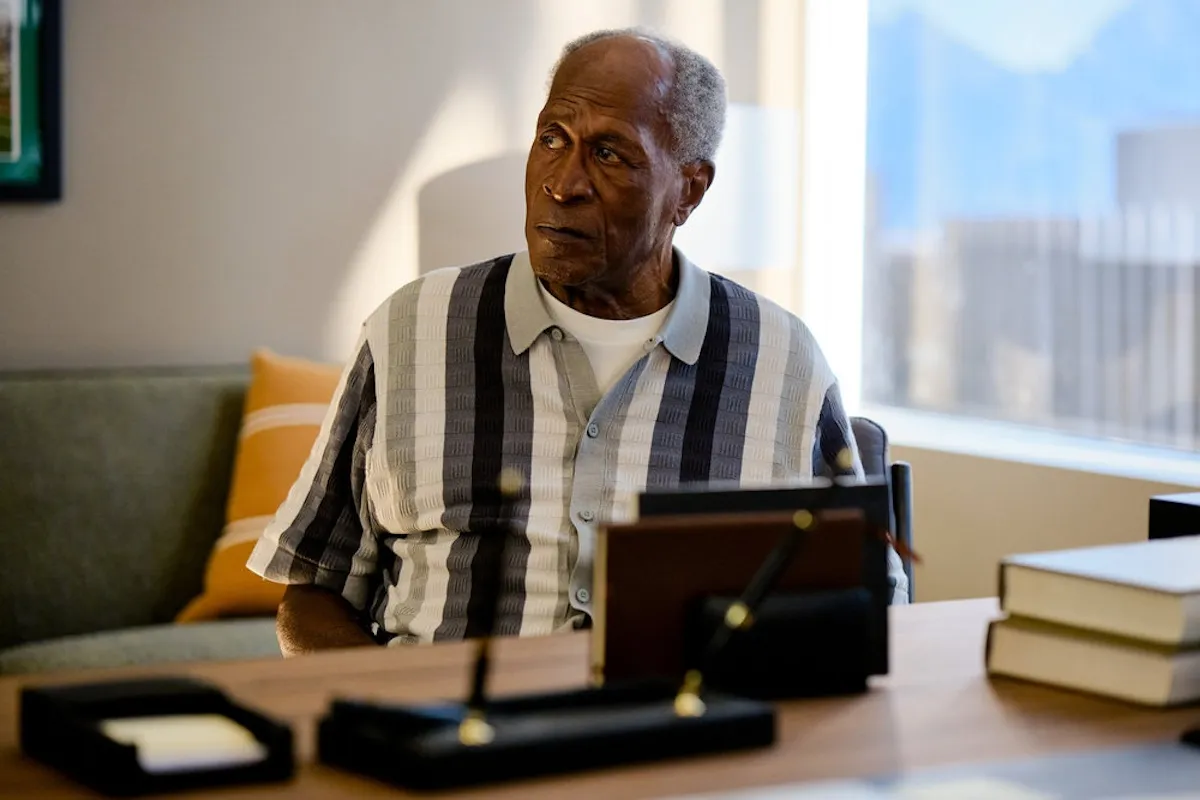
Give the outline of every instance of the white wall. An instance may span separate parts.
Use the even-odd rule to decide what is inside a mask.
[[[200,0],[79,0],[65,4],[65,201],[51,207],[0,205],[0,368],[241,362],[256,345],[311,357],[344,358],[363,318],[387,293],[431,266],[494,255],[498,246],[521,247],[523,210],[519,169],[558,49],[572,36],[599,27],[646,23],[677,36],[729,68],[733,99],[753,90],[755,47],[726,47],[725,39],[757,32],[755,0],[610,0],[604,4],[530,0]],[[452,171],[497,157],[511,167],[515,155],[518,171],[482,164],[455,185]],[[453,212],[447,189],[475,202],[480,213]]]
[[[914,546],[925,562],[914,569],[915,599],[925,601],[991,596],[997,592],[997,565],[1002,557],[1015,553],[1144,540],[1148,534],[1149,500],[1153,495],[1197,491],[1194,486],[1149,481],[908,446],[892,446],[892,458],[910,462],[913,469],[914,503]]]

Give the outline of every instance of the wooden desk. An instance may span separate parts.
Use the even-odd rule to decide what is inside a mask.
[[[861,776],[964,761],[983,761],[1176,738],[1183,729],[1200,721],[1200,710],[1155,711],[1017,682],[986,680],[982,671],[985,624],[997,611],[992,599],[912,605],[893,609],[893,671],[863,696],[782,704],[778,745],[770,750],[565,776],[474,790],[457,796],[515,798],[614,798],[650,797],[847,776]],[[50,771],[20,756],[16,743],[18,686],[28,683],[172,673],[214,680],[241,700],[296,724],[302,767],[293,786],[225,790],[211,795],[222,798],[312,797],[402,795],[398,790],[312,763],[314,721],[334,694],[413,700],[460,696],[467,683],[468,646],[458,644],[374,651],[343,651],[289,660],[171,666],[0,680],[0,797],[47,798],[90,796]],[[499,642],[493,685],[500,694],[581,686],[586,676],[586,639],[579,634]]]

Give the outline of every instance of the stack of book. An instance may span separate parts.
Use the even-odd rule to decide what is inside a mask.
[[[990,623],[985,656],[988,674],[1018,678],[1153,706],[1171,706],[1200,700],[1200,535],[1010,556],[1000,563],[999,596],[1003,617]]]

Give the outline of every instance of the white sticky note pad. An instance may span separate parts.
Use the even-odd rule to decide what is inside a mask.
[[[227,717],[217,714],[200,714],[115,718],[102,721],[99,729],[112,740],[137,746],[139,764],[146,772],[155,773],[208,770],[242,766],[263,761],[268,755],[266,747],[247,729]]]

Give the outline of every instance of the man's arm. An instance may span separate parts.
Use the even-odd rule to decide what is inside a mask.
[[[344,371],[309,457],[285,500],[258,541],[246,566],[264,579],[287,585],[277,615],[277,634],[285,656],[321,649],[373,644],[364,622],[369,616],[370,601],[380,577],[377,559],[378,545],[365,496],[366,457],[375,431],[376,403],[373,358],[365,339]]]
[[[290,585],[285,590],[277,615],[277,635],[284,656],[303,655],[325,649],[357,647],[375,645],[374,641],[363,629],[358,612],[341,595],[315,585]]]

